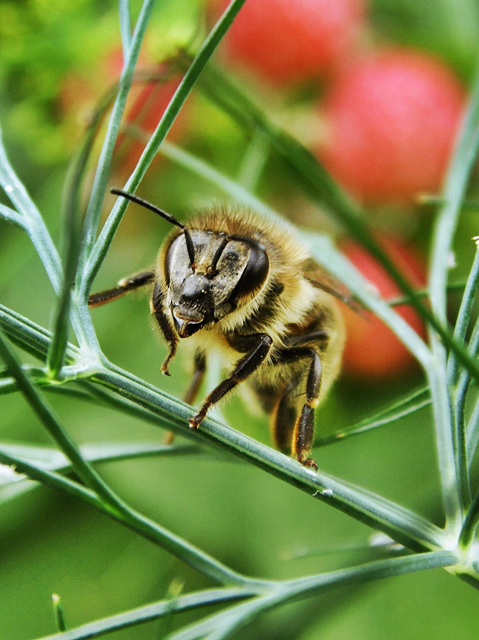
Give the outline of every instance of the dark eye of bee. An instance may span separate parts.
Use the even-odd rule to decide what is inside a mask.
[[[235,300],[249,294],[262,285],[268,275],[269,269],[269,260],[264,246],[259,243],[251,244],[251,250],[247,264],[239,280],[233,290],[230,299]],[[238,256],[231,256],[233,261]]]

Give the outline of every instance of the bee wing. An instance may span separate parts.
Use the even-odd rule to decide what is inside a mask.
[[[305,264],[303,273],[304,277],[315,287],[322,290],[338,299],[347,305],[356,312],[360,314],[363,312],[363,308],[359,301],[355,300],[353,296],[344,284],[332,276],[324,269],[314,261],[310,260]]]

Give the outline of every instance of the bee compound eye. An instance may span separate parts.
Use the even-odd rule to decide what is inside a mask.
[[[269,259],[266,250],[263,245],[251,245],[251,250],[247,264],[241,276],[232,293],[231,297],[233,300],[249,294],[260,287],[265,281],[269,272]]]

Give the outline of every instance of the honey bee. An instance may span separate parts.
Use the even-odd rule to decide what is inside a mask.
[[[341,291],[309,256],[307,248],[291,232],[290,228],[249,211],[214,209],[199,214],[186,226],[154,205],[132,194],[113,188],[113,193],[153,211],[177,227],[168,235],[160,249],[155,268],[120,281],[116,287],[90,296],[89,306],[94,307],[110,302],[135,289],[149,286],[152,290],[150,310],[169,348],[161,369],[163,374],[169,375],[169,365],[176,353],[179,341],[186,339],[193,353],[194,371],[185,399],[190,405],[194,402],[205,373],[208,354],[214,350],[219,351],[223,365],[230,368],[230,373],[205,399],[197,413],[189,419],[190,427],[197,430],[210,408],[241,383],[249,385],[264,411],[270,414],[273,440],[280,450],[289,450],[301,464],[317,470],[317,463],[310,457],[314,436],[314,410],[325,396],[339,372],[344,341],[344,325],[335,298],[345,298]]]

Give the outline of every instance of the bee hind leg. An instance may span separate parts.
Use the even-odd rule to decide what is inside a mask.
[[[279,364],[297,361],[303,359],[311,359],[306,381],[305,400],[301,412],[295,421],[293,427],[286,427],[286,421],[292,414],[292,406],[293,398],[289,402],[285,393],[279,400],[275,414],[276,428],[276,435],[281,431],[285,434],[290,433],[291,452],[301,464],[317,471],[318,465],[310,456],[314,438],[314,410],[319,403],[322,369],[320,356],[317,350],[311,347],[293,347],[288,349],[284,349],[279,352]],[[289,424],[293,424],[292,418]]]
[[[293,436],[293,429],[296,421],[297,413],[297,409],[296,392],[299,380],[291,380],[281,393],[279,398],[272,409],[271,416],[271,432],[273,441],[276,447],[281,451],[286,452],[290,449]]]

